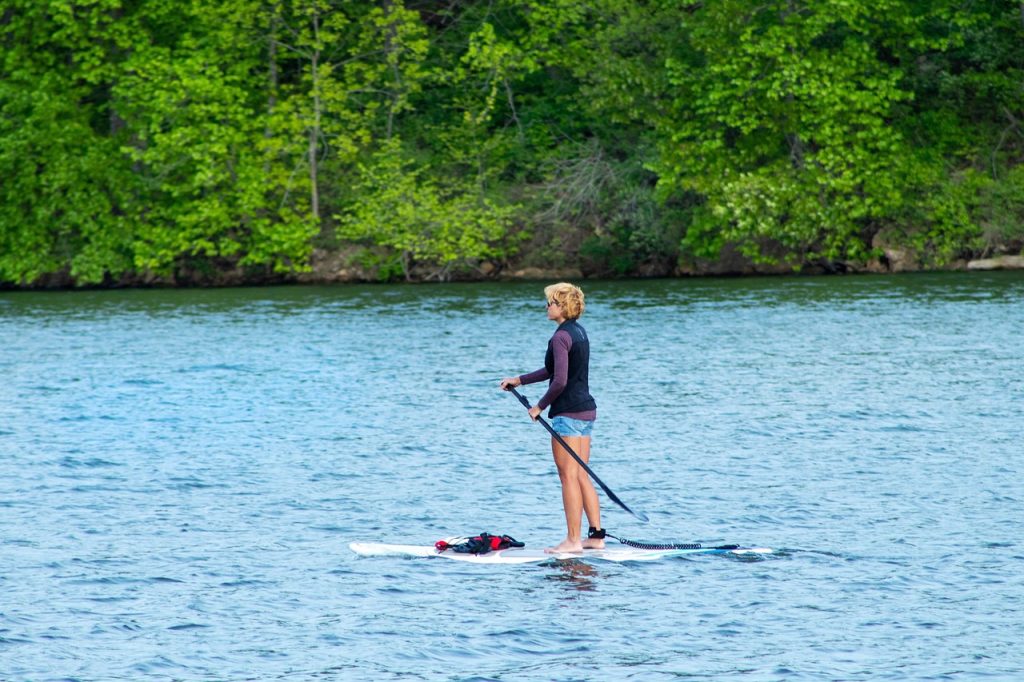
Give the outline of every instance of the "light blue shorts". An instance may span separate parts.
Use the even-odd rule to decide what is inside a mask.
[[[560,435],[564,437],[590,437],[593,429],[594,420],[583,420],[562,416],[557,416],[552,418],[551,423],[553,430]]]

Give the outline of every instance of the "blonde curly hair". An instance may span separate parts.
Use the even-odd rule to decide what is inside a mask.
[[[573,320],[578,319],[583,313],[585,309],[584,294],[580,288],[570,283],[562,282],[545,287],[544,292],[548,302],[559,305],[565,318]]]

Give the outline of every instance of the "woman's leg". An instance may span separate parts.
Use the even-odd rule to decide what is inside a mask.
[[[583,512],[585,509],[589,523],[600,528],[600,514],[597,494],[586,472],[566,450],[552,437],[552,452],[558,471],[562,489],[562,497],[567,527],[567,536],[563,542],[548,551],[579,551],[585,546],[598,548],[604,546],[602,541],[590,541],[585,543],[581,540],[580,533]],[[589,462],[590,450],[590,437],[571,437],[567,436],[563,439],[584,462]]]
[[[553,457],[557,468],[560,481],[563,505],[567,528],[567,537],[556,546],[545,549],[549,552],[577,552],[582,550],[582,544],[580,534],[583,506],[583,499],[579,484],[579,474],[582,469],[572,456],[552,437],[551,442]],[[562,436],[567,444],[575,450],[581,437]]]
[[[578,483],[581,493],[583,509],[590,525],[598,529],[602,528],[598,495],[590,477],[584,469],[577,464],[578,478]],[[578,447],[573,448],[583,461],[589,464],[591,439],[587,436],[578,438]],[[582,539],[582,547],[590,549],[599,549],[604,548],[604,539]]]

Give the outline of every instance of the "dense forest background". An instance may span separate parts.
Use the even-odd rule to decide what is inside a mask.
[[[0,5],[0,282],[18,286],[216,282],[227,272],[254,282],[293,277],[319,256],[382,280],[493,276],[512,267],[576,268],[588,276],[671,274],[728,257],[792,268],[855,269],[898,247],[922,267],[940,267],[957,259],[1020,251],[1024,237],[1024,3],[989,0],[725,0],[690,4],[665,0],[1,0]]]

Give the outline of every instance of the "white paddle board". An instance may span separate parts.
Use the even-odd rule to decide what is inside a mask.
[[[441,553],[432,546],[388,544],[365,542],[353,542],[348,545],[352,551],[361,556],[440,557],[464,562],[492,564],[518,564],[539,563],[555,560],[593,560],[617,562],[634,561],[653,561],[667,558],[706,554],[730,555],[756,557],[773,553],[773,549],[757,547],[721,548],[707,547],[692,549],[638,549],[626,546],[592,550],[587,549],[577,553],[546,553],[543,549],[515,548],[493,551],[483,554],[458,553],[450,549]]]

